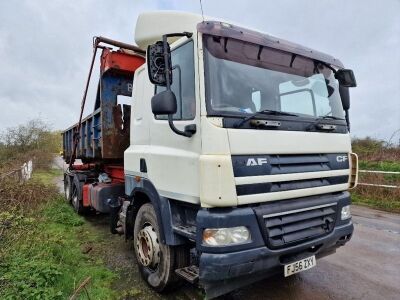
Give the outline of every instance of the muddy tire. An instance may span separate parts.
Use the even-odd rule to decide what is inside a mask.
[[[86,212],[86,208],[83,205],[82,199],[82,195],[79,195],[79,190],[75,182],[72,184],[71,203],[76,213],[80,214],[84,214]]]
[[[189,253],[185,248],[179,247],[174,247],[163,244],[160,239],[158,224],[156,214],[154,208],[149,202],[140,207],[136,219],[134,226],[134,236],[133,245],[137,261],[142,278],[146,281],[148,285],[158,292],[165,292],[179,286],[180,280],[175,273],[175,269],[189,265]]]
[[[72,197],[72,191],[71,180],[69,175],[65,175],[64,178],[64,196],[65,202],[70,203],[71,203]]]

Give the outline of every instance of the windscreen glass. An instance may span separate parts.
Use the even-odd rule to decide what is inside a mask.
[[[316,118],[324,116],[332,116],[338,118],[344,118],[344,114],[339,93],[339,86],[331,69],[319,62],[294,54],[233,39],[216,37],[204,35],[207,106],[208,114],[215,115],[245,115],[267,109],[295,114],[300,117],[311,118]]]

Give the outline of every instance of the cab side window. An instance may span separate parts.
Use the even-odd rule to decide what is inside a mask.
[[[195,93],[195,86],[194,55],[193,42],[191,39],[190,41],[172,50],[171,54],[173,82],[172,80],[171,90],[175,93],[177,101],[177,112],[173,117],[174,120],[194,120],[196,108]],[[166,87],[156,86],[156,94],[165,90]],[[166,120],[168,116],[164,115],[157,115],[156,119]]]

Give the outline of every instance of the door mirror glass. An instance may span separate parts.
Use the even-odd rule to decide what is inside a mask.
[[[166,90],[157,94],[152,97],[151,102],[152,111],[154,115],[172,115],[176,113],[177,111],[177,102],[175,94],[171,91],[170,90]]]
[[[340,85],[344,87],[356,87],[357,84],[356,81],[353,71],[349,69],[341,69],[336,72],[335,77],[339,82]]]
[[[166,77],[168,73],[170,83],[172,83],[172,74],[170,69],[166,74],[165,67],[165,56],[163,42],[159,41],[154,44],[148,46],[147,53],[147,66],[148,74],[150,82],[156,85],[162,86],[166,86],[167,79]],[[169,66],[171,66],[171,56],[169,44],[167,44],[167,58],[169,61]]]

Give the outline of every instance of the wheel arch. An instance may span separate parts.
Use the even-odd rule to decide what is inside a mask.
[[[159,230],[160,238],[162,242],[168,245],[182,245],[187,243],[186,239],[185,239],[174,232],[173,227],[173,221],[171,208],[169,199],[159,195],[155,187],[149,179],[145,178],[141,178],[140,182],[137,182],[133,185],[131,190],[128,195],[130,196],[133,209],[132,210],[132,225],[133,225],[138,212],[141,206],[146,203],[150,203],[153,205],[157,218]],[[133,180],[126,177],[129,181]],[[128,188],[130,185],[128,182]]]

